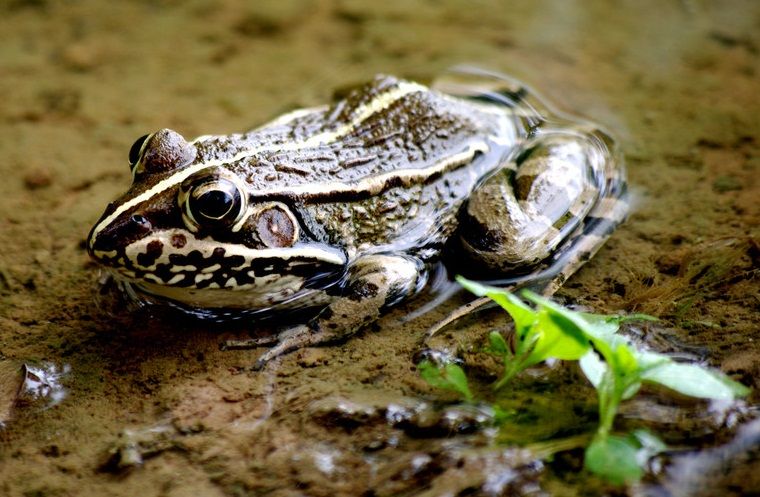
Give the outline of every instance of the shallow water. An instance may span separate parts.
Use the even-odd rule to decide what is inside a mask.
[[[0,153],[0,237],[0,393],[15,392],[23,363],[72,368],[60,381],[67,394],[58,404],[0,401],[6,427],[0,434],[0,495],[334,495],[749,495],[760,492],[757,417],[760,359],[758,259],[760,137],[760,6],[750,1],[587,2],[553,1],[412,3],[299,0],[245,4],[227,0],[129,2],[0,0],[4,13],[0,22]],[[326,102],[334,90],[383,72],[428,82],[448,67],[465,62],[520,77],[564,109],[604,124],[620,139],[636,201],[634,212],[596,257],[565,285],[557,297],[601,312],[646,312],[662,318],[659,323],[629,330],[649,347],[709,363],[755,389],[747,401],[730,405],[694,401],[652,390],[624,406],[617,428],[650,427],[673,448],[654,460],[642,484],[615,490],[581,472],[581,446],[597,420],[593,394],[574,369],[559,365],[537,369],[496,398],[489,391],[494,372],[471,352],[488,328],[505,325],[500,313],[485,313],[440,337],[461,344],[478,394],[514,415],[510,422],[495,430],[487,408],[463,410],[419,380],[412,363],[427,328],[467,298],[462,294],[409,322],[405,318],[426,303],[425,296],[399,307],[361,335],[337,346],[307,349],[285,357],[261,373],[245,373],[258,351],[219,351],[219,343],[257,331],[241,323],[215,329],[153,309],[122,310],[120,301],[96,284],[97,270],[84,253],[83,240],[105,204],[125,189],[129,181],[126,155],[135,137],[166,126],[189,136],[245,130],[287,109]],[[541,457],[552,442],[565,444],[554,458]]]

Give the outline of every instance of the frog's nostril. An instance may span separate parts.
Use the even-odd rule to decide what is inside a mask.
[[[136,225],[145,230],[149,230],[152,226],[149,220],[143,216],[139,214],[135,214],[130,217],[130,222]]]

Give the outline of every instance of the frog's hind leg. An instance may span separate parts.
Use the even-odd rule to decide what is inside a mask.
[[[610,179],[611,193],[600,199],[597,204],[581,222],[575,231],[570,235],[563,248],[551,257],[547,263],[539,290],[545,295],[549,296],[556,292],[563,284],[571,276],[584,264],[593,257],[614,231],[626,218],[629,208],[629,203],[626,188],[626,184],[622,177]]]
[[[608,175],[616,169],[607,165],[614,159],[599,135],[572,128],[541,131],[522,145],[501,168],[481,182],[472,193],[460,217],[459,237],[464,250],[491,273],[498,271],[505,275],[525,273],[536,274],[539,268],[555,265],[554,256],[567,251],[568,243],[581,233],[579,229],[597,206],[596,213],[609,210],[606,200],[610,196]]]
[[[460,231],[461,245],[470,256],[491,272],[496,270],[510,276],[491,283],[511,290],[526,287],[550,296],[576,271],[595,254],[613,231],[624,219],[628,208],[624,170],[609,136],[593,127],[577,125],[538,131],[514,156],[514,160],[479,185],[463,213]],[[430,330],[431,334],[490,302],[483,297],[456,310]]]

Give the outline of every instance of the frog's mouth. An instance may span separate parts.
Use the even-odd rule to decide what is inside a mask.
[[[202,318],[227,319],[239,316],[268,315],[290,310],[307,308],[328,304],[330,299],[323,291],[313,288],[304,288],[304,280],[297,277],[285,276],[278,281],[277,285],[250,289],[246,291],[231,291],[227,289],[206,288],[201,290],[168,286],[147,282],[122,281],[122,287],[129,297],[141,303],[153,303],[168,304]]]
[[[119,278],[128,282],[137,290],[161,298],[200,308],[264,308],[295,299],[313,288],[324,288],[342,277],[347,264],[347,257],[341,250],[319,243],[301,243],[291,247],[255,249],[239,244],[220,243],[209,238],[199,239],[181,228],[155,232],[128,245],[112,257],[101,259]]]

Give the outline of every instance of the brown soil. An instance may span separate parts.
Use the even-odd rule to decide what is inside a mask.
[[[753,1],[587,2],[443,2],[298,0],[246,3],[226,0],[132,2],[0,0],[0,157],[0,416],[8,422],[0,434],[0,494],[11,496],[115,496],[532,495],[759,495],[760,426],[752,420],[759,406],[760,214],[760,5]],[[593,430],[596,409],[593,393],[572,368],[541,368],[517,382],[506,406],[520,415],[498,434],[479,428],[492,414],[486,406],[465,412],[419,380],[412,359],[425,329],[465,299],[465,295],[409,323],[401,320],[421,304],[420,298],[388,314],[372,329],[343,344],[293,353],[259,374],[246,372],[257,351],[219,352],[222,339],[245,336],[252,324],[209,329],[202,323],[178,320],[161,311],[119,309],[119,300],[97,286],[97,270],[83,251],[84,238],[106,204],[125,189],[130,178],[125,156],[136,136],[167,126],[187,136],[245,130],[289,108],[325,102],[335,89],[382,72],[428,81],[447,67],[465,62],[518,76],[567,109],[607,125],[622,142],[635,201],[635,211],[601,251],[561,290],[559,297],[601,312],[645,312],[661,317],[659,324],[630,329],[652,348],[703,360],[755,389],[746,402],[725,406],[649,391],[624,409],[619,428],[650,427],[676,449],[657,459],[643,484],[615,490],[581,471],[578,444],[544,460],[513,442],[582,438]],[[53,406],[49,391],[38,400],[28,390],[11,406],[20,385],[22,364],[60,372],[66,396]],[[474,368],[475,387],[486,397],[495,369]],[[488,321],[481,321],[461,336],[481,335]]]

